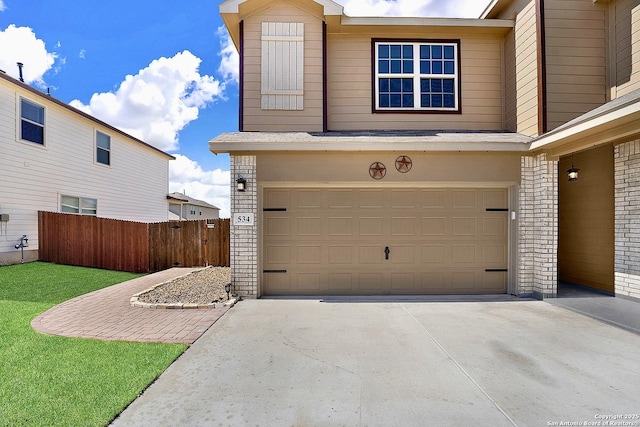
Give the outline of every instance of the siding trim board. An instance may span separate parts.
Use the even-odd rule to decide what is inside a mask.
[[[322,62],[323,71],[322,69],[323,87],[323,132],[328,132],[328,65],[327,58],[328,54],[327,37],[327,23],[323,21],[322,26],[322,45],[323,55]]]
[[[239,125],[239,130],[240,132],[244,131],[244,87],[245,89],[244,80],[244,59],[245,55],[244,48],[244,22],[242,19],[239,23],[239,98],[239,119],[238,117]]]
[[[547,132],[547,88],[546,45],[545,27],[544,0],[536,0],[536,20],[537,34],[538,88],[538,134],[542,135]]]

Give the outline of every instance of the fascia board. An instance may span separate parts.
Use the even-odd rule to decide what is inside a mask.
[[[441,27],[461,27],[484,28],[512,29],[515,25],[513,20],[495,19],[454,18],[400,17],[355,17],[343,16],[341,23],[342,25],[375,26],[388,26],[392,25],[403,26],[418,26]]]
[[[463,143],[457,142],[406,142],[389,144],[381,143],[360,142],[340,143],[333,142],[317,143],[277,142],[228,142],[210,141],[210,151],[215,154],[225,153],[268,152],[386,152],[395,151],[414,152],[418,151],[423,152],[513,152],[528,153],[530,144],[519,142],[467,142]]]

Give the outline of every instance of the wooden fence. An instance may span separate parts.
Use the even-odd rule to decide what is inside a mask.
[[[161,223],[142,223],[80,215],[46,212],[40,211],[38,215],[39,231],[39,259],[43,261],[132,272],[153,272],[172,267],[221,266],[230,266],[230,247],[229,242],[230,224],[229,219],[185,221],[172,221]]]

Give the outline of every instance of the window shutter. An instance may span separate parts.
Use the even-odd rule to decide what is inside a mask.
[[[304,58],[304,23],[275,23],[264,22],[262,26],[261,106],[264,110],[303,110]]]

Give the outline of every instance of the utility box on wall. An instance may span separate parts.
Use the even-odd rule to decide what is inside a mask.
[[[9,214],[0,214],[0,222],[8,222],[10,217],[9,218]]]

